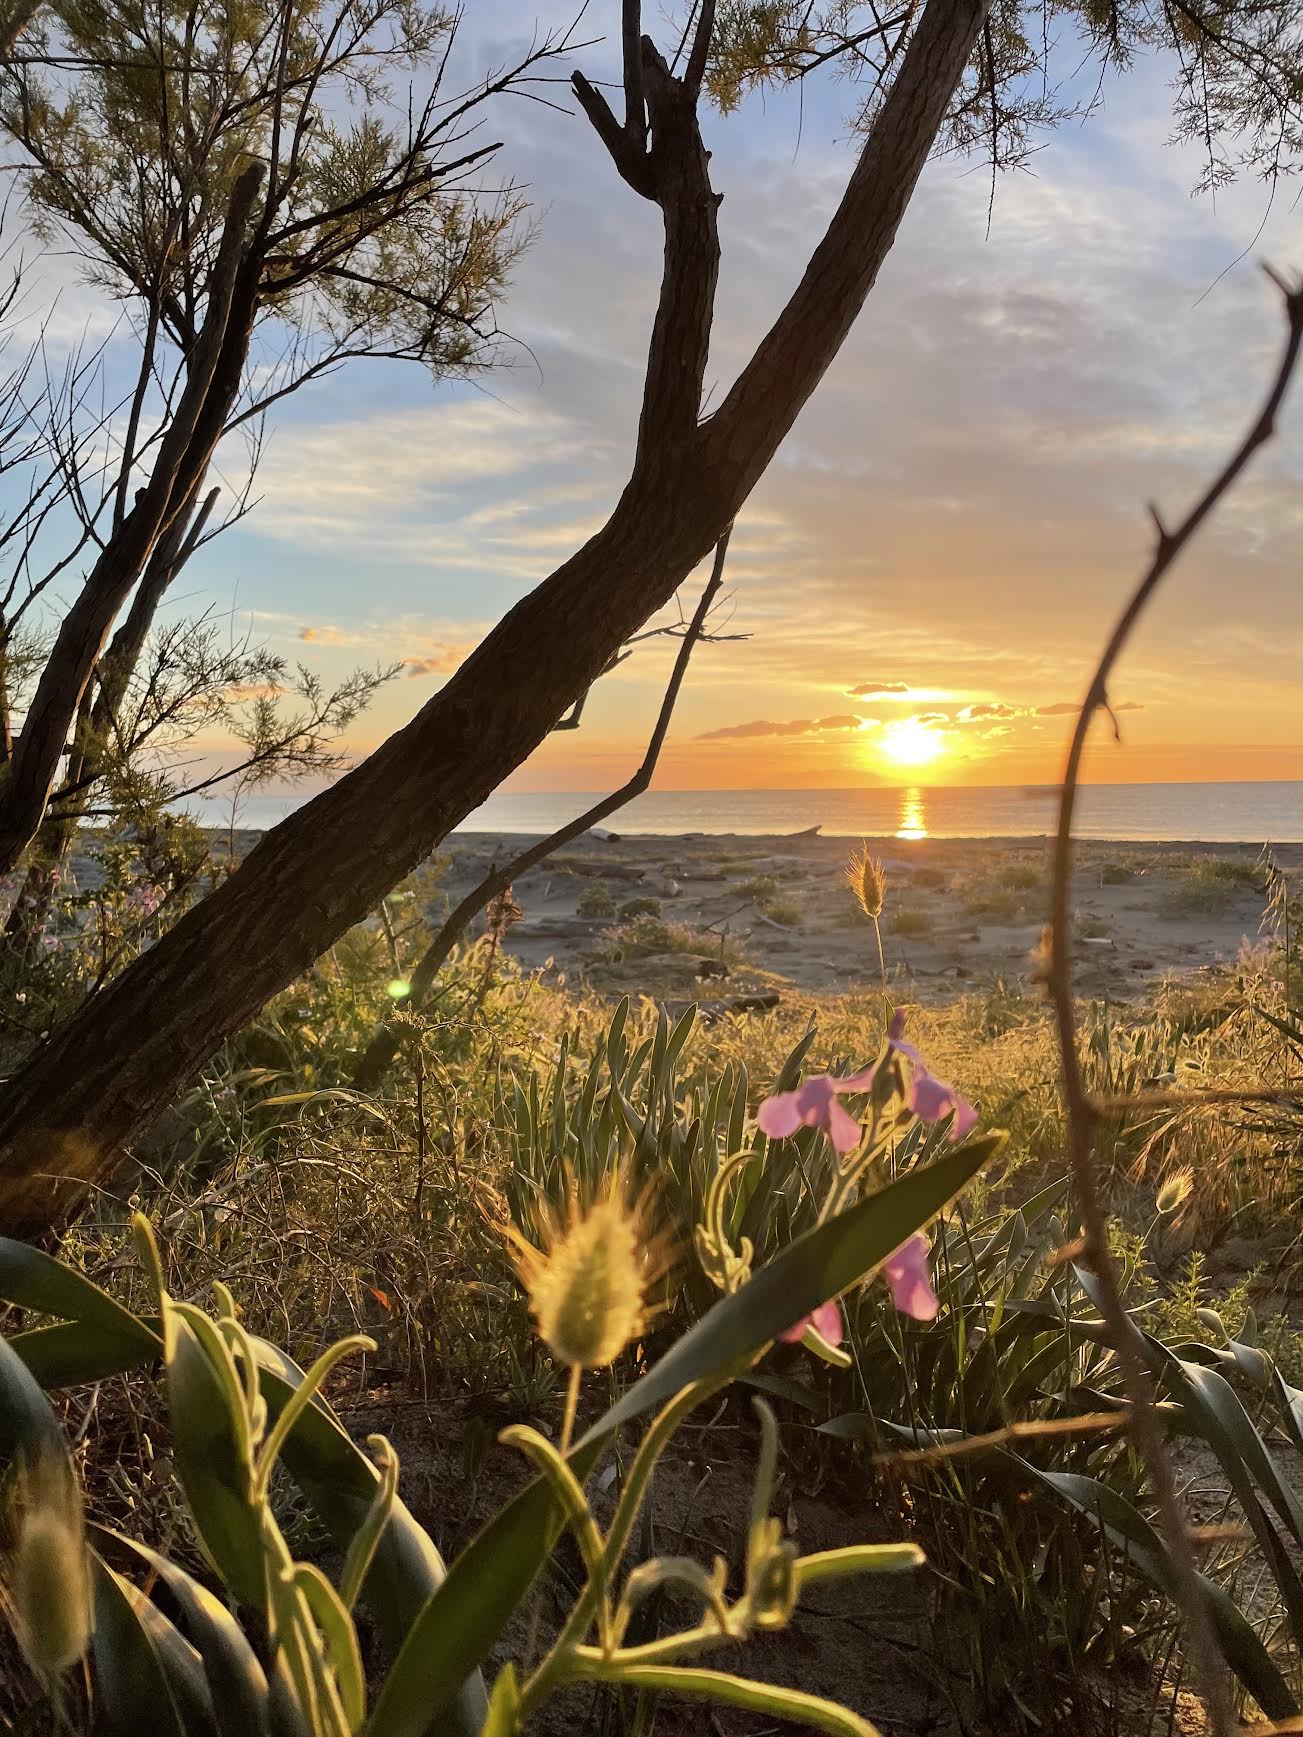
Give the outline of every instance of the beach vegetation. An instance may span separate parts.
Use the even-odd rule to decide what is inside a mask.
[[[756,900],[757,911],[769,921],[783,927],[796,927],[801,923],[803,914],[801,904],[793,898],[774,893]]]
[[[1197,856],[1166,868],[1164,902],[1167,913],[1174,918],[1227,912],[1247,895],[1265,898],[1265,876],[1260,866],[1252,861]]]
[[[621,920],[627,922],[642,917],[660,918],[662,911],[662,902],[658,897],[647,895],[640,895],[620,903],[617,913]]]
[[[607,884],[598,880],[585,886],[580,893],[576,905],[577,915],[587,919],[610,918],[616,915],[616,902]]]
[[[619,101],[576,67],[569,88],[631,204],[654,207],[666,233],[635,444],[610,517],[512,610],[392,740],[281,824],[276,853],[255,852],[112,980],[28,1056],[0,1099],[5,1211],[14,1227],[46,1235],[111,1174],[119,1153],[182,1093],[196,1070],[360,921],[559,725],[577,724],[589,690],[712,552],[719,560],[733,524],[862,312],[933,149],[974,151],[997,172],[1022,164],[1046,127],[1089,111],[1045,65],[1054,34],[1014,12],[995,30],[978,0],[933,0],[884,20],[857,6],[699,7],[679,30],[627,7],[620,32]],[[106,297],[127,298],[143,342],[110,474],[65,565],[49,643],[30,665],[21,635],[8,669],[30,669],[22,731],[3,730],[7,773],[0,787],[0,873],[24,866],[51,814],[98,780],[121,671],[133,668],[185,552],[202,536],[219,444],[311,379],[356,356],[416,361],[440,377],[476,371],[501,352],[493,311],[528,230],[519,191],[476,179],[494,150],[476,130],[485,106],[549,77],[561,52],[585,53],[574,30],[537,37],[521,61],[445,90],[459,13],[383,0],[331,10],[146,11],[126,0],[111,7],[19,7],[0,69],[0,119],[30,206]],[[751,91],[802,80],[823,67],[860,81],[850,130],[856,162],[796,289],[706,416],[708,365],[721,247],[710,130]],[[1232,4],[1224,20],[1129,5],[1101,20],[1089,6],[1070,10],[1083,54],[1103,77],[1163,48],[1180,58],[1173,99],[1177,136],[1199,141],[1208,191],[1246,171],[1270,178],[1293,163],[1300,145],[1298,36],[1289,7]],[[219,960],[201,1005],[187,989],[194,955]],[[892,739],[936,751],[937,732],[905,719]],[[44,1137],[48,1128],[85,1130],[76,1152]],[[68,473],[62,406],[49,417],[64,452],[53,471]],[[103,1058],[93,1090],[80,1062]]]

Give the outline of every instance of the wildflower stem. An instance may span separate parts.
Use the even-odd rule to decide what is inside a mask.
[[[568,1454],[575,1422],[582,1374],[581,1365],[575,1364],[570,1367],[559,1448],[559,1452],[563,1457]]]
[[[687,1386],[657,1415],[640,1445],[628,1475],[604,1547],[600,1574],[591,1574],[553,1646],[541,1662],[521,1693],[521,1719],[525,1718],[570,1673],[576,1649],[588,1629],[605,1588],[613,1584],[655,1463],[683,1416],[729,1383],[739,1370],[735,1364],[714,1379]]]

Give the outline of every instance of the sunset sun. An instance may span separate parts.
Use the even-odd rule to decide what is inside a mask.
[[[897,720],[885,726],[878,739],[878,746],[883,756],[894,764],[902,766],[919,766],[932,762],[945,752],[944,740],[936,730],[917,718]]]

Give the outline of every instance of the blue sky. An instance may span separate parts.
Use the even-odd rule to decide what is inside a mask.
[[[733,629],[750,638],[699,650],[659,780],[662,787],[893,782],[890,743],[902,720],[922,717],[936,740],[935,782],[1022,782],[1054,775],[1070,702],[1147,546],[1146,500],[1180,510],[1246,420],[1279,338],[1278,299],[1253,262],[1303,266],[1303,221],[1285,188],[1251,257],[1220,277],[1255,236],[1267,204],[1260,184],[1192,201],[1198,163],[1171,145],[1166,67],[1152,63],[1107,84],[1102,112],[1049,138],[1027,171],[999,182],[989,236],[984,167],[947,158],[931,164],[860,325],[740,519],[730,560]],[[360,753],[413,711],[502,612],[599,525],[629,464],[660,245],[656,211],[622,186],[583,118],[518,100],[498,105],[485,128],[505,141],[497,171],[528,187],[537,228],[500,318],[524,347],[480,386],[440,386],[409,365],[362,365],[306,390],[277,412],[259,474],[257,510],[192,563],[178,607],[231,609],[277,650],[336,676],[358,662],[408,661],[352,735]],[[1303,776],[1296,681],[1303,608],[1299,578],[1303,403],[1294,402],[1277,443],[1136,636],[1116,697],[1129,702],[1124,749],[1097,753],[1091,772],[1101,779]],[[724,389],[792,285],[850,170],[852,91],[832,80],[707,119],[725,258],[710,375]],[[516,781],[534,789],[597,789],[621,778],[640,753],[668,665],[669,645],[654,642],[597,687],[580,731],[550,740]],[[471,0],[458,58],[465,74],[516,53],[525,35],[516,5]],[[64,297],[59,317],[70,333],[94,302],[84,289]],[[609,30],[619,8],[603,0],[584,23]],[[610,70],[608,47],[578,56],[590,73]],[[238,447],[222,461],[233,483],[242,465]]]

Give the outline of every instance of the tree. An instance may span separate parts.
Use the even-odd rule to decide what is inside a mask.
[[[26,195],[37,232],[71,238],[93,280],[132,309],[139,341],[138,364],[108,429],[114,453],[97,498],[80,486],[78,433],[61,453],[66,491],[93,565],[61,611],[0,785],[0,874],[12,869],[39,833],[61,773],[79,796],[98,775],[112,725],[163,598],[204,530],[208,468],[219,442],[313,379],[361,356],[420,362],[437,377],[486,366],[496,355],[493,304],[523,239],[521,198],[510,188],[482,194],[467,180],[497,149],[472,138],[488,99],[519,84],[560,44],[540,42],[520,63],[453,97],[442,88],[457,17],[424,0],[351,0],[291,6],[284,0],[70,0],[39,15],[0,66],[0,129],[27,165]],[[425,98],[399,108],[389,81],[401,73],[427,83]]]
[[[848,334],[874,283],[928,155],[948,121],[962,125],[971,110],[964,75],[984,63],[988,0],[929,0],[873,27],[884,47],[882,77],[845,192],[794,291],[717,409],[703,418],[702,397],[719,258],[717,207],[698,112],[716,38],[713,5],[703,0],[672,64],[642,31],[638,0],[624,0],[622,115],[579,73],[574,92],[624,182],[658,211],[664,234],[662,281],[650,339],[641,416],[629,478],[605,525],[505,617],[415,718],[349,774],[267,835],[237,872],[92,1001],[10,1084],[0,1105],[1,1212],[24,1232],[42,1233],[113,1167],[118,1151],[222,1042],[367,911],[525,758],[600,673],[619,646],[668,600],[731,523]]]

